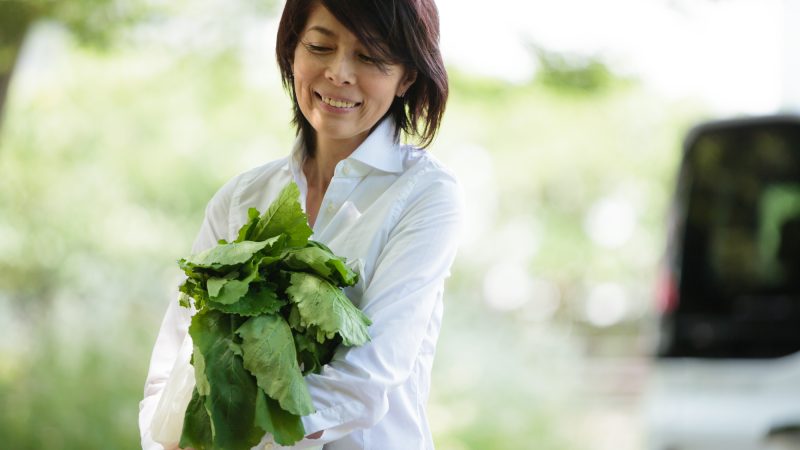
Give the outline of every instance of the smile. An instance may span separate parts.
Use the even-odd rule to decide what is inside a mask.
[[[361,105],[361,102],[354,102],[346,100],[338,99],[333,98],[324,96],[318,93],[315,93],[320,100],[324,103],[333,107],[338,108],[353,108]]]

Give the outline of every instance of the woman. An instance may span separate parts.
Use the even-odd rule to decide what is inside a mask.
[[[289,156],[241,174],[224,185],[211,200],[193,251],[198,252],[215,245],[219,239],[234,239],[251,206],[263,211],[288,182],[296,181],[314,233],[313,237],[353,263],[360,274],[359,284],[347,291],[348,296],[372,320],[371,341],[363,346],[339,350],[321,373],[305,377],[317,412],[302,419],[307,435],[295,448],[324,445],[326,449],[433,449],[425,410],[433,358],[442,315],[443,284],[455,256],[462,214],[462,199],[456,178],[424,150],[398,143],[401,133],[418,140],[423,148],[431,143],[439,127],[447,97],[447,78],[438,46],[438,14],[432,0],[288,0],[278,29],[277,56],[285,86],[292,95],[298,139]],[[148,433],[153,412],[186,334],[191,313],[174,302],[168,308],[154,350],[140,412],[143,447],[158,448]],[[270,447],[270,435],[261,442]]]

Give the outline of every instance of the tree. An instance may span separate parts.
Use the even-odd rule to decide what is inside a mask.
[[[153,7],[144,0],[72,0],[68,1],[48,0],[0,0],[0,121],[2,116],[10,83],[24,42],[32,27],[39,20],[47,19],[62,23],[83,42],[105,47],[112,39],[114,35],[124,27],[143,19],[149,12],[153,11]]]
[[[0,0],[0,128],[8,91],[20,53],[26,38],[35,23],[40,20],[51,20],[62,24],[83,43],[102,48],[111,45],[119,34],[130,27],[148,20],[168,15],[168,10],[180,9],[180,5],[170,5],[152,0]],[[238,0],[245,7],[240,9],[242,15],[252,13],[261,14],[275,12],[276,0]]]

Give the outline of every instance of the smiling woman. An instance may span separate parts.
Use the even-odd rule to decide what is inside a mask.
[[[316,412],[301,418],[307,438],[296,444],[300,448],[325,444],[325,449],[433,449],[426,411],[432,365],[442,317],[444,285],[458,247],[463,214],[462,190],[452,173],[424,149],[400,143],[401,135],[417,140],[421,148],[429,145],[438,131],[447,98],[447,77],[438,46],[438,13],[432,0],[400,0],[388,2],[369,0],[288,0],[279,26],[276,52],[284,83],[293,100],[294,120],[298,136],[290,155],[243,173],[225,184],[209,202],[193,253],[213,247],[221,238],[231,242],[248,219],[248,208],[264,211],[287,184],[295,182],[314,238],[348,261],[360,281],[345,291],[350,300],[369,317],[371,341],[359,347],[338,348],[331,362],[305,378]],[[177,448],[177,442],[154,442],[151,430],[160,428],[153,412],[176,374],[205,370],[200,363],[193,371],[188,366],[191,337],[186,334],[192,313],[173,302],[167,310],[153,353],[140,412],[141,445],[147,449]],[[265,431],[258,448],[273,445],[273,437]]]
[[[353,90],[374,89],[368,87],[385,77],[384,83],[403,83],[404,90],[392,90],[388,112],[381,108],[394,121],[396,138],[402,132],[419,139],[421,146],[428,147],[437,131],[443,115],[448,94],[448,80],[439,48],[439,28],[438,13],[433,1],[402,2],[316,2],[307,0],[287,2],[280,24],[277,41],[277,56],[284,84],[295,99],[294,122],[303,133],[306,145],[313,152],[315,147],[312,126],[298,102],[302,96],[296,81],[296,64],[305,64],[308,58],[296,59],[303,56],[303,50],[318,57],[317,68],[323,59],[337,64],[331,69],[343,69],[349,71],[345,76],[354,77],[359,86],[353,86],[354,79],[335,79],[333,83],[345,84]],[[342,61],[336,59],[346,57],[352,61]],[[324,76],[343,75],[330,72]]]
[[[366,138],[371,128],[388,110],[395,97],[402,97],[415,78],[415,72],[406,70],[402,65],[386,61],[374,55],[325,8],[318,4],[312,7],[307,26],[302,33],[294,54],[293,69],[293,87],[298,105],[303,115],[316,131],[317,146],[341,148],[343,152],[351,151]]]

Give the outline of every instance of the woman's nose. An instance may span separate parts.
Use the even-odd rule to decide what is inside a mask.
[[[354,84],[355,80],[354,66],[354,62],[345,55],[339,54],[331,60],[326,69],[325,75],[327,79],[336,85]]]

